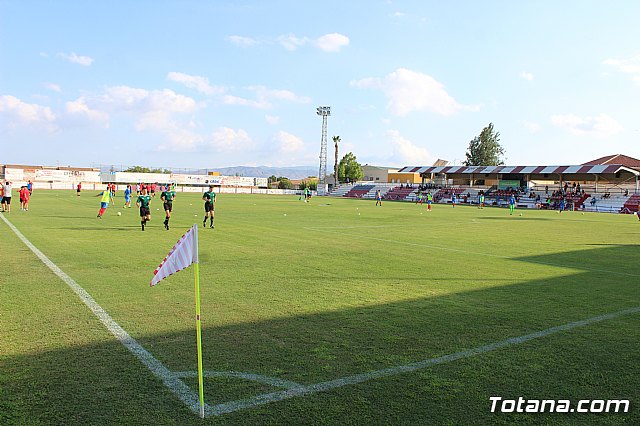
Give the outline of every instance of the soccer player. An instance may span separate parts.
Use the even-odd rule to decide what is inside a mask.
[[[32,182],[29,179],[27,186],[27,190],[29,191],[29,195],[31,195],[32,194],[33,186]]]
[[[28,189],[28,186],[22,186],[19,192],[21,207],[21,211],[28,211],[28,206],[30,195],[30,193]]]
[[[509,198],[509,203],[510,215],[513,215],[513,213],[515,209],[516,199],[514,194],[511,194]]]
[[[101,196],[101,205],[97,218],[102,219],[102,217],[110,202],[113,201],[113,192],[112,192],[110,184],[106,187],[108,188],[96,196]]]
[[[4,192],[2,202],[3,211],[9,213],[11,209],[12,189],[12,182],[8,181],[7,180],[4,186]]]
[[[453,192],[452,199],[452,204],[453,208],[455,208],[457,201],[457,195],[454,193]]]
[[[382,206],[382,197],[381,192],[382,191],[378,190],[376,192],[376,206]]]
[[[167,186],[165,191],[161,192],[161,200],[163,200],[166,217],[164,221],[165,230],[169,230],[169,221],[171,217],[172,207],[172,203],[175,199],[176,194],[175,192],[175,188],[172,184],[172,186]]]
[[[209,191],[203,194],[203,199],[205,202],[204,206],[205,210],[205,216],[203,222],[203,226],[206,227],[206,223],[208,216],[210,219],[210,228],[214,228],[214,210],[216,199],[216,194],[214,191],[214,185],[209,185]]]
[[[416,201],[415,203],[417,206],[418,202],[421,206],[423,203],[423,195],[421,191],[418,191],[417,195],[416,193]]]
[[[310,201],[310,191],[308,187],[305,187],[303,192],[304,196],[304,202],[307,203]]]
[[[77,185],[77,189],[76,187],[77,192],[77,196],[79,197],[81,192],[81,188],[82,188],[81,182],[80,181]]]
[[[478,207],[479,209],[483,209],[485,201],[485,198],[483,190],[482,192],[481,190],[478,196]]]
[[[136,202],[137,207],[139,207],[141,220],[141,226],[143,232],[146,224],[150,219],[150,208],[151,196],[146,193],[146,188],[141,188],[141,195],[138,196]]]
[[[432,208],[431,207],[433,200],[433,195],[429,192],[427,194],[427,207],[428,211],[431,211]]]
[[[123,207],[124,208],[131,208],[131,198],[132,190],[131,185],[127,185],[126,190],[125,188],[124,195],[125,203]]]

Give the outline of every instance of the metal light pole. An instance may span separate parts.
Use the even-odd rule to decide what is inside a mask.
[[[320,162],[318,178],[318,193],[322,194],[326,193],[326,174],[327,152],[327,120],[331,113],[329,106],[321,106],[317,108],[317,115],[322,116],[322,130],[320,158]]]

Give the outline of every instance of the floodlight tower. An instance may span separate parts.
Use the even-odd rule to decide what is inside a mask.
[[[321,106],[317,108],[317,115],[322,116],[322,132],[321,141],[320,162],[318,178],[318,192],[323,194],[326,190],[326,184],[325,179],[326,175],[327,153],[327,120],[331,113],[331,107],[327,106]]]

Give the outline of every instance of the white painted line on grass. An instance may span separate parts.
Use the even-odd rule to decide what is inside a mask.
[[[434,249],[439,250],[481,256],[517,261],[519,259],[511,257],[489,253],[477,252],[466,250],[420,243],[407,242],[403,241],[373,237],[365,235],[350,234],[310,227],[305,227],[304,229],[313,231],[335,233],[340,235],[389,243]],[[593,268],[583,265],[578,266],[574,265],[566,265],[529,259],[526,262],[548,266],[564,268],[578,269],[602,273],[637,278],[637,274]]]
[[[528,341],[564,331],[628,315],[640,313],[640,306],[620,311],[606,314],[553,327],[526,335],[511,338],[479,347],[413,363],[354,375],[311,385],[258,395],[254,397],[211,406],[207,411],[207,415],[220,415],[254,407],[265,404],[317,393],[339,388],[349,385],[357,384],[380,378],[417,371],[436,365],[454,361],[493,351],[502,348],[520,344]]]
[[[162,381],[164,385],[197,415],[200,409],[198,395],[194,392],[181,380],[177,377],[120,326],[86,291],[29,241],[4,215],[0,214],[0,217],[27,247],[52,271],[71,288],[83,302],[112,334],[156,376]]]
[[[257,374],[232,371],[221,371],[223,372],[205,370],[202,375],[206,377],[240,378],[241,379],[259,382],[273,386],[287,389],[298,388],[304,385],[292,381],[270,377]],[[188,371],[186,372],[174,372],[173,375],[179,378],[197,378],[198,376],[196,371]]]

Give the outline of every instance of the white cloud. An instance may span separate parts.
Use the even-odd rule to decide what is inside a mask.
[[[603,61],[603,64],[613,66],[621,72],[626,74],[630,74],[632,79],[635,83],[640,85],[640,54],[633,57],[626,59],[614,59],[610,58]]]
[[[271,104],[264,99],[260,100],[252,100],[232,95],[227,95],[223,97],[223,103],[227,105],[233,105],[246,106],[259,109],[267,109],[271,107]]]
[[[405,164],[430,164],[434,162],[435,158],[431,155],[427,149],[417,146],[409,140],[401,136],[399,130],[388,130],[387,135],[390,139],[393,149],[394,154],[393,156],[396,161],[402,162]]]
[[[13,128],[21,126],[42,125],[49,131],[55,131],[55,125],[56,117],[50,108],[41,106],[37,104],[31,104],[24,102],[18,98],[10,95],[2,95],[0,98],[0,117],[6,118],[6,120],[0,120],[0,122],[6,122],[8,128]]]
[[[44,83],[44,87],[49,90],[61,93],[61,88],[58,84],[50,83]]]
[[[300,96],[288,90],[278,89],[270,89],[263,86],[251,86],[246,88],[247,90],[255,92],[255,100],[233,95],[225,95],[222,100],[224,104],[246,106],[259,109],[268,109],[272,107],[272,101],[281,100],[296,103],[306,104],[311,102],[310,97]]]
[[[70,62],[85,66],[89,66],[93,63],[94,59],[88,56],[84,56],[78,55],[74,52],[73,52],[69,54],[65,53],[59,53],[58,55],[63,58]]]
[[[299,38],[292,34],[282,35],[277,38],[278,43],[280,43],[286,50],[293,51],[302,46],[306,44],[310,40],[306,37]]]
[[[623,130],[622,126],[613,118],[606,114],[600,114],[596,116],[579,117],[573,114],[568,114],[564,115],[553,115],[551,118],[552,125],[569,130],[572,134],[577,135],[606,136],[615,135]]]
[[[350,41],[348,37],[344,35],[337,33],[330,33],[332,34],[327,34],[318,38],[315,43],[317,47],[326,52],[338,52],[341,48],[349,45]]]
[[[273,125],[275,125],[279,123],[280,122],[280,118],[279,116],[265,115],[265,120],[268,124]]]
[[[106,113],[95,109],[91,109],[86,103],[84,97],[81,97],[76,100],[65,104],[67,113],[73,116],[80,116],[85,118],[93,122],[100,123],[104,128],[109,127],[109,115]]]
[[[311,98],[297,95],[289,90],[281,89],[270,89],[263,86],[251,86],[246,89],[251,90],[256,92],[256,95],[259,100],[273,99],[289,101],[289,102],[306,104],[311,102]]]
[[[528,81],[532,81],[534,79],[534,75],[532,73],[526,72],[521,72],[519,76]]]
[[[99,102],[115,110],[128,110],[143,113],[151,111],[164,110],[168,112],[187,113],[195,111],[198,106],[194,99],[183,95],[178,94],[173,91],[168,89],[148,91],[144,89],[133,88],[125,86],[114,86],[106,89],[104,94],[99,100]]]
[[[538,133],[542,130],[542,126],[540,124],[533,122],[524,122],[523,125],[530,133],[534,134]]]
[[[207,95],[213,95],[223,93],[225,90],[225,88],[216,86],[212,86],[207,78],[199,76],[193,76],[186,74],[178,72],[169,72],[167,75],[167,79],[180,83],[184,84],[186,87],[194,89],[198,91]]]
[[[225,39],[233,44],[243,47],[248,47],[260,44],[260,42],[254,38],[236,35],[231,35],[233,36],[229,36],[225,37]]]
[[[388,108],[394,115],[403,116],[414,111],[426,110],[445,116],[454,114],[462,110],[477,111],[480,107],[460,104],[447,93],[443,85],[431,76],[404,68],[400,68],[383,78],[367,78],[350,82],[351,86],[359,88],[370,88],[382,90],[388,100]]]
[[[119,109],[132,109],[140,106],[141,102],[149,96],[149,92],[144,89],[133,88],[126,86],[114,86],[106,89],[101,101],[106,104],[110,104]]]
[[[224,152],[239,151],[251,148],[253,146],[253,142],[246,131],[242,129],[235,130],[227,127],[221,127],[212,134],[208,144],[217,149]]]
[[[303,140],[294,135],[284,131],[279,131],[275,138],[280,145],[280,149],[283,153],[287,153],[294,152],[302,150],[304,146]]]

